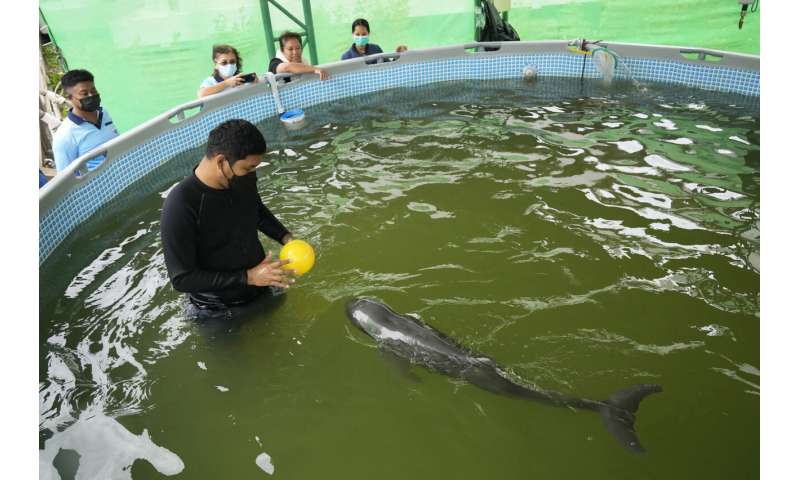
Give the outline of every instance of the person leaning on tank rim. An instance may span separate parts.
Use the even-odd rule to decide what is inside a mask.
[[[271,251],[266,255],[258,235],[258,231],[283,245],[292,240],[292,235],[264,204],[257,189],[256,169],[267,149],[263,134],[253,125],[245,120],[236,119],[223,122],[210,132],[204,156],[189,175],[172,188],[164,201],[161,217],[161,239],[166,266],[171,283],[176,290],[187,294],[186,315],[193,319],[231,318],[243,312],[246,306],[260,297],[280,294],[294,282],[294,271],[281,268],[290,261],[273,259]]]
[[[367,20],[362,18],[358,18],[353,22],[351,27],[353,38],[353,42],[350,48],[341,55],[340,60],[346,60],[376,54],[384,53],[379,45],[373,43],[369,43],[370,26]],[[396,47],[395,52],[400,53],[407,51],[409,47],[401,44]],[[387,59],[373,59],[366,62],[368,64],[375,64],[381,61],[390,61]]]
[[[274,74],[284,73],[299,74],[313,73],[318,75],[320,80],[326,80],[330,77],[327,71],[318,67],[311,65],[306,59],[302,57],[302,46],[301,37],[298,33],[286,31],[278,38],[280,50],[276,53],[276,57],[271,59],[268,67],[268,71]],[[287,83],[292,79],[286,78]]]
[[[212,60],[214,67],[212,74],[203,81],[200,86],[197,93],[198,98],[200,98],[221,92],[229,88],[235,87],[247,83],[258,83],[258,77],[254,73],[246,74],[241,71],[243,62],[237,49],[227,44],[220,44],[212,46]]]

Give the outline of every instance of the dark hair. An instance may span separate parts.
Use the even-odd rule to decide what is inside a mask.
[[[70,93],[66,90],[73,87],[79,83],[88,81],[93,82],[94,78],[92,74],[88,71],[83,69],[75,69],[67,72],[62,76],[61,81],[61,85],[65,92]]]
[[[370,33],[370,28],[369,24],[367,20],[362,18],[357,18],[352,24],[351,32],[354,32],[356,27],[358,26],[362,26],[366,28],[367,32]]]
[[[237,67],[236,74],[240,71],[242,66],[242,62],[241,58],[237,49],[229,45],[225,44],[221,44],[212,46],[212,61],[216,61],[216,56],[223,54],[234,54],[236,61]],[[216,73],[216,68],[214,70]]]
[[[221,154],[225,156],[231,168],[235,162],[243,159],[250,155],[260,155],[266,153],[266,144],[263,136],[256,126],[246,120],[238,119],[231,119],[220,124],[210,132],[205,155],[209,159],[216,155]]]
[[[282,52],[284,48],[287,41],[288,40],[293,38],[297,40],[302,48],[302,37],[297,33],[289,31],[286,31],[280,35],[279,40],[280,49]]]

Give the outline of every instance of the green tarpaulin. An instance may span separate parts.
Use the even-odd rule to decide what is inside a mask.
[[[194,99],[201,81],[212,73],[211,48],[214,43],[228,43],[238,48],[244,59],[244,72],[265,72],[268,64],[267,51],[259,0],[40,0],[40,9],[70,68],[86,68],[94,74],[105,105],[112,113],[119,129],[125,131],[175,106]],[[736,0],[528,0],[511,2],[509,20],[523,40],[568,40],[580,37],[610,41],[700,47],[759,54],[759,13],[749,14],[741,31],[737,27],[740,7]],[[371,25],[371,41],[389,52],[402,43],[414,49],[470,42],[474,39],[474,0],[311,0],[319,60],[323,63],[337,60],[352,42],[350,26],[355,18],[366,17]],[[271,12],[275,34],[287,29],[298,30],[289,19],[273,7]],[[301,1],[280,1],[298,19],[303,19]]]

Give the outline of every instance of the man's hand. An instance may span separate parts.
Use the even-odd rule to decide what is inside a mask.
[[[405,45],[398,45],[396,48],[396,52],[399,53],[406,52],[408,49],[409,48]]]
[[[285,270],[281,267],[289,263],[289,259],[272,261],[272,252],[270,251],[265,259],[257,265],[247,270],[247,284],[261,287],[268,286],[274,286],[282,288],[288,288],[290,284],[295,282],[293,276],[295,271],[291,270]]]

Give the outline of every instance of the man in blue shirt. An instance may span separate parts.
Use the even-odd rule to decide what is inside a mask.
[[[53,139],[53,148],[57,172],[65,169],[80,156],[118,136],[118,132],[109,113],[100,106],[100,96],[94,85],[94,76],[86,70],[79,69],[69,71],[61,78],[61,85],[72,107],[69,111],[67,117],[58,128]],[[94,170],[106,157],[102,155],[91,160],[87,164],[88,171]]]

